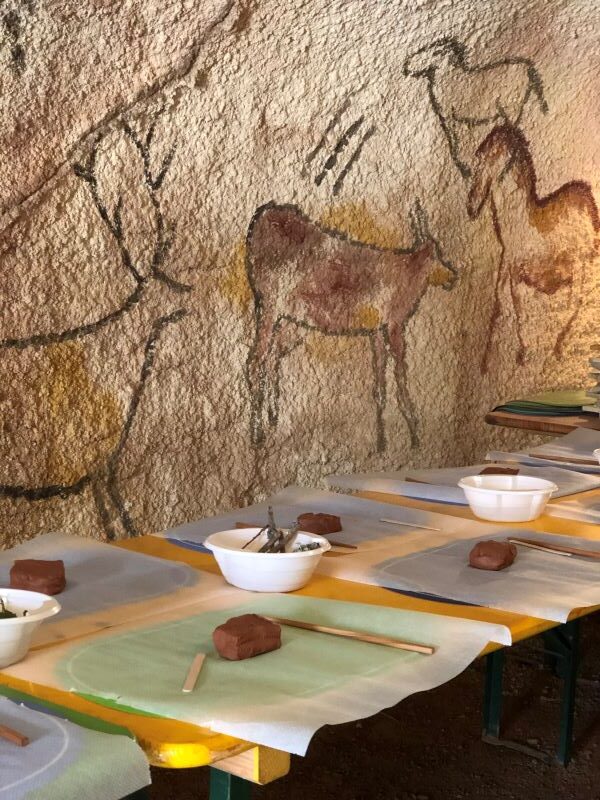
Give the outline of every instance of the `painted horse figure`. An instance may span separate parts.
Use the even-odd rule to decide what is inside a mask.
[[[264,415],[266,405],[269,423],[274,426],[278,417],[280,360],[299,344],[308,332],[317,331],[325,335],[351,337],[368,337],[371,345],[375,383],[377,447],[380,452],[386,446],[383,416],[386,400],[386,367],[389,350],[393,358],[399,405],[409,430],[412,447],[418,443],[416,415],[407,384],[405,330],[429,284],[451,289],[457,279],[457,270],[443,258],[438,243],[432,238],[420,206],[413,218],[415,242],[409,249],[386,249],[352,240],[341,232],[324,228],[307,217],[295,206],[270,203],[257,209],[251,221],[247,235],[246,268],[255,303],[256,334],[247,362],[247,378],[252,400],[252,438],[255,445],[265,440]]]
[[[468,198],[468,212],[471,218],[478,218],[487,202],[490,206],[495,233],[501,248],[501,256],[495,283],[492,311],[481,369],[484,374],[488,370],[492,338],[501,313],[501,291],[508,284],[515,314],[518,342],[517,363],[523,364],[527,348],[522,333],[524,315],[519,285],[526,286],[549,297],[563,291],[566,305],[570,312],[567,321],[558,331],[553,354],[560,356],[565,340],[579,313],[587,267],[598,255],[600,221],[596,204],[589,184],[582,181],[572,181],[543,197],[537,195],[535,171],[528,144],[520,129],[505,125],[494,129],[479,147]]]

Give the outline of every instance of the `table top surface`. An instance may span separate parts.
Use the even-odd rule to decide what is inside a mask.
[[[548,416],[519,414],[503,411],[490,411],[485,417],[486,423],[493,425],[516,428],[533,432],[544,433],[558,435],[569,433],[579,427],[600,431],[600,415],[592,413],[582,413],[577,415],[561,416]]]
[[[183,722],[149,717],[101,706],[76,695],[0,674],[0,685],[42,701],[59,705],[77,722],[77,715],[87,715],[128,730],[136,737],[153,765],[168,767],[193,767],[207,765],[252,748],[252,744]],[[317,574],[298,594],[329,599],[364,603],[498,623],[508,626],[515,642],[534,636],[557,625],[548,621],[482,607],[462,606],[404,595],[383,588],[340,580]],[[115,546],[158,557],[187,563],[193,567],[220,575],[219,568],[211,555],[181,548],[160,537],[145,536],[135,539],[117,542]],[[522,523],[521,527],[600,540],[600,526],[572,521],[544,515],[534,522]],[[443,505],[374,492],[359,492],[360,497],[398,505],[403,505],[474,520],[469,508]],[[573,612],[571,618],[591,613],[594,607]],[[490,644],[484,653],[501,646]],[[600,489],[587,494],[600,496]]]

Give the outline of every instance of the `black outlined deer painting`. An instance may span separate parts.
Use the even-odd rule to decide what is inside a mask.
[[[160,111],[143,135],[125,121],[119,127],[139,159],[149,221],[152,234],[146,259],[136,258],[128,245],[125,190],[119,194],[114,204],[107,203],[96,161],[105,134],[97,135],[85,159],[73,167],[75,174],[87,189],[99,223],[114,242],[124,285],[131,287],[122,304],[109,313],[71,329],[0,340],[0,374],[6,379],[23,373],[37,390],[19,397],[18,402],[5,393],[0,399],[0,412],[7,440],[18,446],[11,448],[29,454],[26,460],[13,463],[8,453],[3,460],[13,466],[14,480],[0,482],[0,496],[37,502],[53,497],[65,498],[91,488],[106,538],[136,534],[136,529],[118,484],[119,459],[126,444],[149,376],[152,372],[157,347],[166,328],[179,322],[186,312],[183,307],[161,313],[149,297],[152,284],[161,284],[177,299],[191,290],[168,274],[167,264],[174,234],[161,205],[160,191],[173,159],[173,150],[165,154],[157,167],[151,168],[151,146]],[[98,375],[91,374],[89,365],[108,362],[123,386],[124,403],[113,398]],[[124,342],[133,354],[123,360],[117,345]]]
[[[487,63],[478,63],[467,55],[466,47],[454,37],[443,37],[416,50],[407,57],[404,64],[404,75],[426,81],[429,102],[440,123],[447,141],[451,157],[465,180],[471,176],[473,150],[493,127],[506,123],[519,126],[530,99],[534,100],[544,115],[548,110],[541,77],[530,59],[509,56]]]

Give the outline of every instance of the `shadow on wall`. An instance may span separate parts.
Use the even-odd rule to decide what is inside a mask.
[[[145,385],[152,371],[157,346],[162,333],[168,326],[179,322],[186,312],[183,308],[164,315],[152,313],[152,307],[145,308],[148,288],[154,282],[160,282],[176,294],[187,293],[191,288],[174,280],[163,270],[173,241],[161,209],[160,190],[171,163],[173,152],[168,152],[155,174],[150,169],[150,151],[157,117],[142,139],[127,123],[121,128],[141,159],[145,188],[154,220],[154,242],[148,271],[136,263],[127,245],[123,221],[123,194],[110,209],[102,199],[96,167],[98,150],[103,137],[96,138],[86,163],[74,165],[75,174],[86,183],[100,220],[116,243],[124,272],[133,280],[134,288],[123,304],[105,317],[73,329],[23,338],[0,340],[4,368],[13,374],[37,376],[38,390],[14,403],[4,398],[2,413],[5,440],[23,442],[28,471],[38,465],[39,474],[30,474],[27,482],[0,485],[0,496],[38,501],[56,496],[65,497],[82,492],[87,486],[91,486],[105,534],[111,539],[123,533],[135,535],[135,527],[120,493],[117,480],[118,463],[133,423]],[[135,355],[123,362],[116,358],[114,367],[128,397],[125,413],[121,413],[119,403],[101,386],[101,378],[88,373],[90,365],[111,353],[122,338],[132,344]],[[48,456],[42,464],[26,451],[37,443],[31,441],[33,435]]]

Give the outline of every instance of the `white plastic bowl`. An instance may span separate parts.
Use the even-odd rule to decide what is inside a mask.
[[[550,481],[534,477],[518,475],[473,475],[462,479],[457,483],[464,491],[472,511],[477,517],[488,520],[506,522],[522,522],[534,520],[542,514],[546,505],[552,494],[558,487]]]
[[[0,619],[0,669],[21,660],[29,650],[33,634],[43,620],[58,613],[61,608],[60,603],[52,597],[41,593],[8,588],[0,588],[0,595],[7,609],[18,615],[14,618]],[[22,616],[24,610],[28,612],[26,616]]]
[[[242,589],[260,592],[290,592],[304,587],[310,579],[324,552],[331,549],[330,543],[323,537],[307,533],[299,532],[294,545],[317,542],[321,545],[319,549],[300,552],[280,553],[258,553],[257,551],[265,541],[264,535],[243,550],[242,547],[261,529],[257,527],[222,531],[209,536],[203,544],[212,551],[227,582]]]

